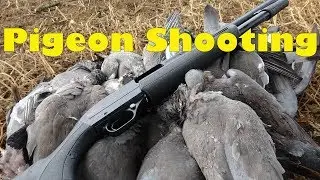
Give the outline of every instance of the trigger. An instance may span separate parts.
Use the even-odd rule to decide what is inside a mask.
[[[128,108],[124,111],[120,112],[119,117],[116,121],[114,121],[111,123],[106,125],[105,129],[110,133],[120,133],[126,130],[129,125],[136,119],[137,113],[138,108],[143,99],[142,98],[139,102],[130,104]]]

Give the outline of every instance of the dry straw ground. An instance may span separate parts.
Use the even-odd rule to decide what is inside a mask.
[[[198,33],[202,31],[203,13],[204,7],[207,3],[211,4],[218,9],[220,17],[224,21],[229,22],[256,5],[260,1],[254,0],[147,0],[68,0],[64,1],[34,0],[1,0],[0,23],[0,128],[1,145],[3,145],[5,137],[5,116],[6,112],[14,103],[14,101],[23,97],[40,81],[46,78],[50,78],[56,74],[63,71],[75,62],[84,59],[90,59],[94,58],[93,53],[88,50],[81,53],[73,53],[66,50],[61,57],[53,58],[45,57],[39,53],[29,53],[27,44],[18,48],[15,53],[3,53],[3,27],[20,27],[24,28],[30,32],[36,27],[40,28],[40,33],[53,32],[62,32],[66,35],[72,32],[79,32],[87,36],[92,33],[97,32],[102,32],[109,35],[113,32],[128,32],[133,34],[135,39],[135,50],[139,53],[146,42],[145,32],[150,28],[162,26],[168,14],[174,10],[178,10],[182,13],[184,25]],[[280,25],[283,32],[290,32],[295,34],[311,30],[313,24],[320,24],[320,0],[290,0],[290,6],[263,26],[276,25]],[[320,67],[318,67],[318,72],[315,76],[309,88],[300,99],[299,120],[304,127],[312,134],[314,138],[319,138],[320,128]],[[48,7],[52,3],[57,6]]]

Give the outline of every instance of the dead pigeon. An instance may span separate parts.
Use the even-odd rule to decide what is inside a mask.
[[[240,101],[250,106],[257,114],[266,125],[266,129],[272,137],[277,147],[277,155],[286,158],[294,158],[302,164],[300,165],[315,171],[319,171],[319,160],[320,148],[304,130],[285,112],[284,108],[280,105],[275,97],[264,89],[256,82],[243,72],[233,69],[227,71],[226,75],[219,79],[216,79],[209,71],[204,72],[205,80],[203,84],[199,83],[196,87],[196,92],[203,91],[219,91],[223,92],[223,95],[231,99]],[[171,96],[173,100],[169,99],[166,110],[169,112],[170,117],[181,117],[181,119],[186,119],[186,114],[182,113],[187,107],[186,97],[190,97],[190,93],[187,87],[180,85],[177,91]],[[193,78],[185,78],[189,80]]]
[[[132,74],[133,77],[136,77],[140,75],[145,72],[145,67],[144,69],[143,61],[141,56],[132,52],[119,52],[117,53],[112,53],[104,59],[104,61],[101,67],[101,71],[106,75],[108,79],[112,79],[122,77],[126,75]]]
[[[186,116],[183,128],[183,134],[190,152],[197,161],[204,174],[207,179],[225,179],[223,178],[247,179],[251,176],[262,177],[266,177],[266,179],[282,179],[283,169],[276,158],[272,140],[265,130],[262,122],[253,110],[246,105],[240,102],[231,100],[223,96],[216,92],[206,92],[206,86],[210,86],[210,82],[215,78],[208,72],[204,72],[205,80],[197,77],[200,71],[193,73],[196,70],[192,70],[186,74],[186,84],[192,86],[183,87],[179,87],[175,94],[180,90],[193,89],[188,93],[183,93],[185,97],[191,99],[185,105]],[[258,170],[253,170],[254,168],[251,164],[256,161]],[[265,169],[269,169],[268,173],[269,177],[260,175],[266,173]],[[241,153],[246,154],[240,163]],[[214,156],[208,156],[210,151],[214,152]],[[259,153],[251,152],[255,147]],[[197,91],[205,90],[205,92],[196,94]],[[247,151],[239,146],[247,147]],[[234,91],[227,91],[234,95]],[[180,99],[183,99],[183,95],[180,95]],[[230,124],[226,121],[230,118]],[[231,156],[238,157],[236,160]],[[224,138],[229,140],[223,142]],[[265,147],[263,151],[259,148]],[[259,144],[252,144],[253,141]],[[220,124],[218,119],[222,119]],[[226,148],[228,144],[231,148]],[[262,169],[261,166],[268,167]],[[212,147],[210,141],[214,144]],[[249,130],[250,133],[244,132]],[[197,83],[195,79],[199,79]],[[217,122],[217,126],[213,125]],[[253,133],[251,136],[247,134]],[[237,143],[233,143],[236,139]],[[221,144],[225,142],[225,146]],[[221,153],[219,157],[219,149]],[[249,158],[251,154],[252,160]],[[258,135],[253,135],[255,132]],[[218,164],[215,167],[214,163]],[[197,76],[194,78],[191,76]],[[202,135],[198,135],[197,132]],[[234,121],[236,119],[239,121]]]
[[[280,156],[296,158],[302,165],[315,171],[319,171],[320,157],[319,158],[320,148],[304,130],[301,126],[288,115],[273,95],[269,93],[248,76],[239,70],[230,69],[224,78],[218,79],[211,78],[206,84],[204,88],[205,91],[222,91],[225,96],[231,99],[238,100],[250,106],[267,126],[266,128],[275,143]]]
[[[97,180],[110,179],[118,179],[135,180],[139,170],[143,157],[146,153],[145,144],[145,132],[142,125],[143,120],[141,120],[138,122],[129,129],[122,134],[116,137],[107,137],[98,141],[92,146],[83,159],[78,169],[78,179],[93,179]]]
[[[85,86],[77,81],[73,83],[69,84],[62,87],[43,101],[36,110],[35,122],[27,127],[28,137],[27,149],[30,157],[33,156],[33,163],[49,155],[64,139],[72,129],[79,118],[90,108],[96,103],[107,95],[103,87],[99,85],[91,86]]]
[[[183,136],[186,142],[188,148],[191,154],[196,160],[207,180],[216,179],[282,179],[282,175],[285,171],[277,160],[272,140],[266,131],[262,122],[255,112],[247,105],[243,103],[229,99],[217,92],[209,92],[202,92],[190,96],[190,103],[187,107],[187,116],[183,128]]]
[[[276,112],[283,113],[284,110],[277,101],[275,97],[264,89],[256,82],[243,72],[235,69],[231,69],[227,71],[226,76],[219,79],[211,78],[205,81],[205,88],[204,86],[205,91],[219,91],[223,92],[223,95],[231,99],[240,101],[247,104],[256,111],[259,117],[263,118],[265,124],[270,124],[272,113],[269,112]]]
[[[205,92],[197,96],[190,96],[190,90],[185,90],[192,88],[191,92],[206,89],[206,84],[215,78],[208,72],[204,73],[205,77],[204,81],[198,70],[193,70],[187,73],[185,78],[188,88],[181,84],[178,89],[171,97],[163,109],[168,112],[167,119],[171,117],[186,119],[183,126],[183,134],[190,152],[196,160],[207,179],[239,178],[247,179],[250,177],[265,177],[261,175],[266,173],[271,178],[281,179],[284,171],[276,158],[272,141],[269,135],[267,134],[262,122],[252,109],[243,103],[231,100],[211,92]],[[218,119],[212,120],[212,124],[216,122],[219,124],[227,123],[226,119],[230,118],[229,131],[223,129],[228,125],[218,126],[216,131],[209,125],[210,114]],[[221,156],[219,161],[219,147],[213,149],[212,147],[217,147],[209,143],[218,143],[225,137],[225,147],[229,146],[229,148],[220,150]],[[235,140],[247,148],[246,153],[241,160],[241,155],[243,148],[239,151],[239,143],[231,144]],[[189,106],[195,105],[197,100],[205,102],[196,109],[190,109]],[[252,152],[248,152],[250,145],[260,151],[259,153]],[[255,170],[251,163],[256,163],[259,170]],[[256,146],[250,142],[257,141],[260,143]],[[191,103],[186,102],[186,97],[190,97]],[[221,103],[214,105],[214,98]],[[231,94],[236,94],[237,91],[230,91]],[[187,115],[195,113],[191,118]],[[251,133],[257,133],[257,135],[247,135]],[[264,166],[268,173],[260,167]],[[233,121],[236,119],[242,119],[242,121]],[[232,155],[239,158],[234,160]],[[203,127],[197,131],[196,127]],[[248,159],[251,154],[252,161]],[[208,155],[214,152],[214,156]],[[220,118],[222,123],[217,122]],[[196,133],[198,132],[203,135],[201,136]],[[246,133],[247,130],[253,132]],[[210,113],[212,108],[216,110],[214,110]],[[259,149],[263,146],[263,150]],[[189,119],[189,126],[187,123]],[[265,176],[267,180],[269,177]],[[228,138],[229,133],[231,136]],[[202,130],[206,128],[208,130]]]
[[[298,108],[298,102],[296,94],[294,91],[294,87],[292,86],[292,82],[300,80],[300,76],[292,70],[289,64],[289,62],[284,53],[280,52],[265,52],[263,53],[259,53],[265,63],[268,70],[268,74],[270,78],[270,83],[268,87],[268,91],[274,95],[283,108],[285,112],[293,118],[295,118]],[[271,44],[270,37],[271,33],[278,33],[281,29],[277,26],[273,26],[268,29],[268,33],[269,37],[268,42],[270,46],[270,42]]]
[[[43,82],[38,85],[35,89],[24,98],[19,101],[12,109],[12,111],[7,114],[6,120],[8,125],[7,128],[7,137],[5,150],[1,150],[0,167],[0,175],[4,178],[10,179],[23,172],[27,168],[29,167],[29,158],[26,146],[28,138],[27,132],[26,130],[27,126],[33,123],[35,118],[35,109],[41,102],[45,98],[51,93],[52,93],[52,89],[49,83]]]
[[[59,88],[70,85],[72,82],[77,80],[82,83],[88,85],[98,84],[105,80],[104,75],[98,69],[97,62],[85,61],[81,61],[70,68],[65,72],[58,75],[48,82],[42,82],[32,91],[24,98],[19,101],[13,108],[7,118],[8,125],[7,128],[7,139],[6,148],[3,152],[4,156],[0,158],[0,164],[4,164],[0,168],[3,170],[10,169],[21,169],[14,173],[20,173],[20,170],[25,168],[29,162],[29,158],[33,152],[32,152],[36,145],[35,140],[38,134],[33,134],[34,130],[30,131],[28,135],[23,135],[27,133],[27,129],[32,128],[28,126],[34,123],[37,115],[36,110],[42,102],[49,96],[54,93],[58,91]],[[24,138],[28,141],[31,147],[28,155],[26,148],[26,144],[28,144],[21,140],[24,140]],[[41,113],[46,113],[46,111],[41,111],[37,111]],[[13,155],[16,157],[8,157]],[[16,168],[18,164],[19,168]]]
[[[158,180],[168,179],[181,180],[189,179],[192,180],[199,180],[204,178],[198,166],[196,161],[193,159],[188,151],[181,133],[181,128],[177,127],[173,127],[172,131],[168,135],[162,139],[149,151],[144,160],[137,178],[139,180],[151,180],[149,179]]]
[[[63,86],[68,84],[73,81],[81,82],[85,84],[92,85],[101,84],[105,79],[104,75],[99,70],[94,68],[98,67],[97,62],[87,61],[81,61],[63,73],[59,74],[50,81],[48,82],[43,82],[38,85],[24,98],[19,101],[13,108],[9,116],[7,124],[8,124],[7,129],[7,137],[21,128],[25,125],[30,125],[34,120],[34,113],[38,105],[49,95],[53,93]]]
[[[28,164],[29,158],[33,152],[32,152],[36,145],[35,140],[38,134],[32,134],[38,132],[33,130],[29,131],[29,135],[23,136],[28,133],[25,131],[33,127],[27,127],[32,124],[33,124],[35,120],[37,115],[36,110],[38,107],[47,97],[56,92],[62,87],[69,85],[74,81],[82,82],[82,84],[89,85],[99,84],[105,80],[105,76],[97,68],[99,68],[98,62],[86,61],[81,61],[64,72],[58,75],[48,82],[42,82],[24,98],[19,101],[12,109],[9,115],[8,113],[7,120],[8,125],[7,128],[7,139],[6,148],[2,153],[6,155],[0,158],[0,164],[4,164],[0,169],[5,170],[9,168],[14,169],[20,169],[17,173],[19,173],[21,169],[24,169],[26,164]],[[26,143],[20,139],[25,139],[29,142],[29,147],[32,147],[28,153],[26,149]],[[43,114],[47,111],[40,111],[39,112]],[[15,168],[18,164],[20,168]],[[8,157],[14,155],[16,157]]]

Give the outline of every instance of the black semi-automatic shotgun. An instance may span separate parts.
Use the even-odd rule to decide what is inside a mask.
[[[183,83],[185,74],[191,69],[204,69],[209,66],[216,59],[226,54],[216,46],[210,52],[200,52],[195,47],[192,51],[179,54],[161,63],[125,85],[115,92],[103,99],[86,112],[84,116],[80,119],[64,141],[58,146],[56,150],[47,157],[35,163],[19,176],[15,179],[39,180],[58,180],[67,179],[71,180],[76,179],[76,173],[78,165],[81,159],[96,141],[106,136],[117,136],[126,130],[140,117],[146,112],[146,108],[160,103],[177,89],[178,85]],[[268,0],[263,3],[235,21],[223,27],[212,35],[216,38],[221,34],[227,32],[239,37],[248,30],[255,27],[271,18],[288,5],[288,0]]]

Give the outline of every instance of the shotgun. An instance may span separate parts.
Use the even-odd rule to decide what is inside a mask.
[[[117,136],[129,128],[137,119],[145,114],[147,108],[161,103],[166,98],[176,90],[179,84],[183,83],[185,74],[192,69],[204,69],[209,66],[214,60],[222,57],[225,53],[216,46],[211,51],[205,52],[201,52],[194,48],[189,52],[181,53],[159,64],[125,85],[117,91],[106,97],[99,102],[84,114],[63,142],[58,146],[56,150],[47,157],[35,163],[19,176],[15,179],[30,180],[48,180],[46,179],[59,180],[66,179],[71,180],[76,179],[77,166],[81,159],[96,141],[106,136]],[[261,4],[233,22],[223,27],[212,35],[216,38],[223,33],[231,33],[238,38],[248,30],[257,26],[263,22],[268,20],[278,13],[288,5],[288,0],[268,0]]]

